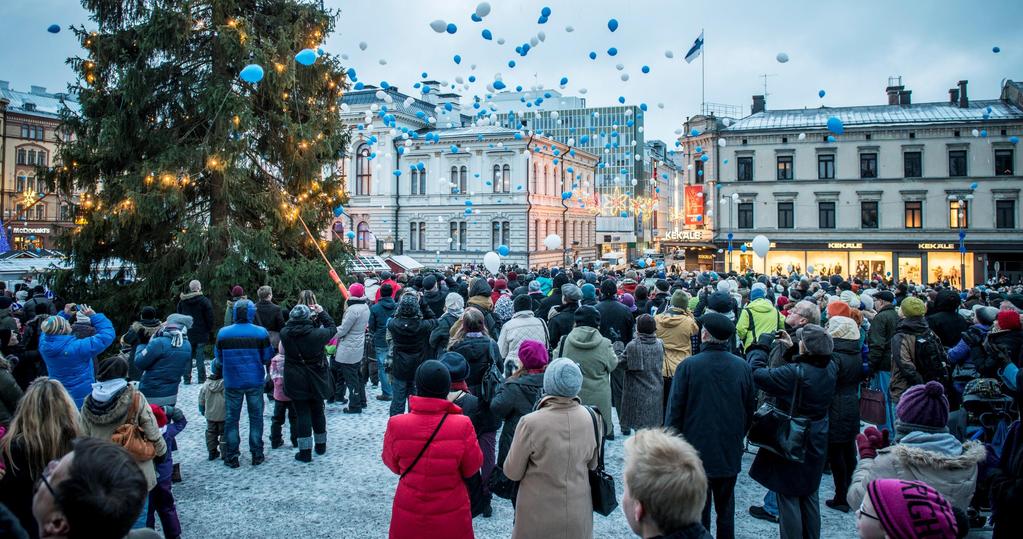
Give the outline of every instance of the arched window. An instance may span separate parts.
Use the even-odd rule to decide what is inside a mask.
[[[492,182],[493,192],[497,193],[501,192],[502,179],[501,178],[501,169],[500,165],[496,164],[493,167],[493,173]]]
[[[357,249],[362,250],[369,250],[370,240],[370,232],[368,224],[363,221],[358,224],[357,229]]]
[[[532,179],[532,188],[530,192],[534,194],[537,193],[538,185],[538,163],[534,162],[533,164]]]
[[[459,188],[462,193],[468,193],[467,184],[467,166],[460,166],[459,177]]]
[[[27,181],[27,177],[23,172],[17,176],[16,187],[16,192],[20,193],[24,191]]]
[[[458,166],[452,166],[450,170],[450,175],[451,193],[455,194],[460,192],[459,185],[458,170]]]
[[[506,164],[502,168],[502,180],[503,180],[501,192],[505,193],[509,193],[511,189],[510,190],[511,176],[511,172],[510,165]]]
[[[372,175],[372,170],[370,164],[370,150],[368,144],[364,144],[358,148],[356,155],[356,195],[361,196],[366,196],[370,195],[370,187]]]

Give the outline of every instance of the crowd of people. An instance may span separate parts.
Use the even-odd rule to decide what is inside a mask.
[[[591,537],[595,511],[619,504],[604,468],[605,441],[626,437],[621,512],[640,537],[735,537],[735,491],[746,451],[757,453],[746,474],[764,488],[764,504],[748,508],[749,517],[776,523],[782,538],[821,537],[819,488],[827,473],[836,487],[824,510],[855,513],[859,537],[963,537],[972,527],[990,527],[997,539],[1023,528],[1023,516],[1010,509],[1023,501],[1023,437],[1018,419],[1023,377],[1022,289],[1006,285],[959,291],[940,284],[928,287],[857,279],[632,269],[627,271],[507,267],[495,275],[471,268],[400,275],[352,275],[344,308],[330,314],[307,289],[282,308],[267,285],[258,287],[254,303],[240,284],[232,289],[221,320],[199,281],[191,281],[168,314],[146,305],[123,334],[90,306],[64,302],[39,285],[20,297],[0,291],[0,535],[16,537],[155,537],[155,519],[168,539],[182,535],[172,488],[182,475],[172,456],[189,411],[177,398],[181,384],[197,380],[208,458],[235,469],[242,465],[240,419],[244,405],[248,418],[248,462],[255,467],[265,462],[263,407],[271,403],[270,450],[283,448],[286,428],[296,461],[310,463],[329,448],[325,409],[334,406],[358,415],[375,401],[391,415],[383,435],[383,464],[399,478],[390,520],[390,537],[416,537],[426,528],[443,537],[473,537],[473,518],[491,518],[496,497],[510,501],[515,511],[512,537]]]

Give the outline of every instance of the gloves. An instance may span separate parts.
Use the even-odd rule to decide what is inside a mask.
[[[860,459],[876,458],[877,454],[877,450],[890,446],[890,433],[886,428],[879,431],[876,427],[872,426],[856,436],[856,443]]]
[[[775,338],[774,333],[764,333],[758,337],[756,344],[764,347],[768,350],[770,350],[773,344]]]
[[[171,416],[171,418],[174,423],[178,423],[186,419],[183,413],[180,408],[174,407]]]

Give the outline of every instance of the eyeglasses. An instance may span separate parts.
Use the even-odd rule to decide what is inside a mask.
[[[57,496],[52,486],[49,481],[49,479],[59,464],[59,460],[55,459],[49,462],[42,472],[34,487],[33,493],[37,492],[40,484],[44,485],[53,497],[56,499]]]
[[[876,521],[880,521],[880,519],[876,516],[872,515],[864,510],[863,506],[861,505],[857,510],[857,515],[859,516],[863,516]]]

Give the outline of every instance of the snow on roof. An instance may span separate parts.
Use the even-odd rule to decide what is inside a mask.
[[[1008,102],[999,100],[970,101],[966,109],[947,102],[921,103],[906,105],[887,105],[840,107],[824,107],[812,109],[769,110],[751,115],[736,121],[723,132],[731,132],[780,129],[816,128],[825,129],[829,117],[838,117],[846,127],[904,124],[928,124],[950,122],[992,122],[1010,120],[1023,120],[1023,110]],[[983,118],[989,106],[991,110],[987,119]]]
[[[423,268],[425,266],[411,257],[406,255],[393,255],[388,258],[388,261],[393,261],[394,263],[407,270],[415,270]]]
[[[408,115],[415,116],[416,112],[421,111],[430,116],[435,114],[436,105],[413,97],[413,101],[408,107],[404,103],[410,96],[397,91],[393,87],[384,91],[392,95],[393,103],[387,103],[375,96],[379,88],[370,86],[363,90],[346,92],[341,101],[350,105],[369,105],[377,103],[387,107],[389,113],[403,113]]]
[[[54,118],[58,118],[62,109],[66,106],[72,110],[78,110],[79,104],[75,96],[62,93],[48,93],[44,87],[32,86],[29,92],[24,92],[11,89],[7,81],[0,81],[0,98],[6,98],[9,102],[9,111]]]

